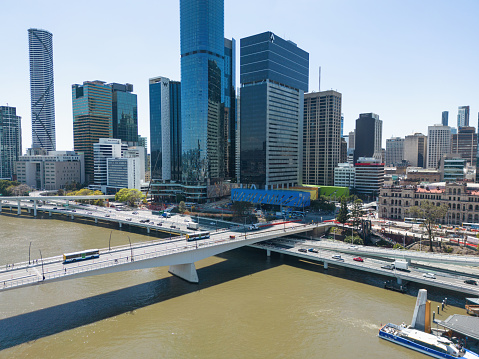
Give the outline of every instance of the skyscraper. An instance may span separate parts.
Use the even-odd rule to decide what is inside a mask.
[[[356,121],[355,136],[355,141],[354,162],[355,164],[359,157],[373,157],[380,160],[383,158],[381,145],[382,141],[382,122],[377,114],[371,113],[365,113],[360,115]]]
[[[458,111],[457,121],[457,125],[458,129],[461,127],[469,126],[469,122],[470,108],[469,106],[459,106]]]
[[[230,179],[236,177],[236,124],[236,104],[235,83],[236,43],[235,39],[230,40],[225,38],[224,40],[225,44],[224,51],[225,60],[224,65],[224,78],[223,82],[224,102],[224,143],[225,152],[224,156],[225,162],[224,166],[225,170],[225,177]]]
[[[260,188],[285,187],[298,184],[301,180],[302,158],[304,92],[308,91],[309,54],[294,43],[283,39],[270,32],[254,35],[240,40],[241,123],[241,155],[241,182],[245,184],[254,184]],[[340,128],[340,123],[338,123],[338,136]]]
[[[224,31],[224,0],[180,0],[181,77],[181,97],[182,183],[187,184],[206,185],[209,180],[214,182],[223,179],[225,175],[224,162],[224,112],[222,84],[224,73],[225,50]]]
[[[386,153],[385,166],[395,166],[401,163],[404,158],[404,138],[397,137],[393,137],[386,140]]]
[[[181,180],[181,110],[181,86],[180,82],[171,81],[165,77],[157,77],[149,79],[150,115],[151,173],[151,178],[155,180],[172,180],[177,181]]]
[[[341,126],[342,122],[341,107],[342,96],[339,92],[332,91],[327,91],[308,93],[304,95],[303,146],[303,156],[302,183],[307,184],[329,186],[334,186],[334,169],[340,161],[341,153]],[[344,158],[346,156],[347,147],[344,152]]]
[[[14,172],[15,161],[17,161],[21,155],[22,148],[21,129],[21,117],[16,115],[16,107],[0,106],[0,179],[12,179]]]
[[[415,133],[412,135],[405,136],[404,143],[404,159],[409,162],[410,166],[415,167],[426,167],[427,140],[426,136],[420,133]]]
[[[52,34],[46,30],[36,29],[28,29],[29,49],[30,71],[31,108],[32,128],[32,148],[43,148],[47,150],[56,150],[55,119],[54,92],[53,59]]]
[[[138,120],[137,95],[132,93],[133,91],[133,84],[125,84],[111,83],[110,85],[112,93],[112,102],[113,138],[118,139],[127,144],[134,147],[138,142]]]
[[[73,130],[74,144],[74,151],[83,153],[85,157],[85,175],[87,183],[93,183],[94,167],[93,144],[98,142],[100,138],[110,138],[113,136],[112,115],[112,92],[111,87],[104,82],[100,81],[87,81],[80,85],[76,84],[72,85]]]
[[[451,128],[448,126],[441,126],[443,125],[436,125],[428,127],[427,151],[427,168],[437,168],[440,160],[443,155],[450,153],[451,145]]]
[[[449,112],[447,111],[443,111],[442,114],[442,125],[444,126],[448,126],[448,118]]]
[[[467,127],[469,126],[459,128],[458,133],[452,135],[451,142],[451,154],[456,155],[456,157],[464,159],[472,166],[476,166],[477,144],[478,137],[474,127]]]

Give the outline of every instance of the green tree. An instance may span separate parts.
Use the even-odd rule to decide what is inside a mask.
[[[145,195],[140,191],[136,189],[130,189],[124,188],[122,189],[116,193],[115,197],[115,201],[127,203],[129,206],[134,207],[137,203],[142,201],[145,197]]]
[[[10,195],[17,196],[26,196],[32,189],[32,188],[25,184],[20,184],[18,185],[10,185],[7,189],[7,193],[8,191]]]
[[[347,222],[349,218],[349,215],[347,206],[347,202],[345,197],[342,197],[341,200],[341,204],[338,215],[336,218],[336,220],[343,224]]]
[[[10,193],[7,189],[12,186],[18,186],[20,183],[16,181],[2,180],[0,180],[0,195],[5,196],[11,195],[10,194]]]
[[[433,241],[436,233],[435,228],[436,223],[446,215],[448,211],[448,206],[444,204],[437,206],[427,200],[421,202],[420,206],[414,206],[409,209],[410,215],[415,218],[421,218],[425,220],[424,225],[428,235],[430,247],[430,251],[433,252]]]
[[[178,208],[180,213],[184,213],[186,210],[186,206],[184,201],[180,201]]]
[[[358,227],[361,222],[362,209],[363,205],[363,200],[359,199],[356,198],[352,204],[351,214],[350,215],[352,220],[353,226],[354,227]]]

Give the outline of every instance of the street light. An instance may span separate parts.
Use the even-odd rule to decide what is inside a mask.
[[[41,250],[39,250],[41,259],[42,268],[42,272],[43,282],[45,279],[44,271],[44,267],[43,260]]]
[[[131,262],[133,262],[133,252],[131,242],[129,235],[128,237],[130,246],[131,254]]]
[[[111,251],[111,245],[110,247],[111,241],[111,239],[112,231],[111,231],[109,239],[109,251]]]

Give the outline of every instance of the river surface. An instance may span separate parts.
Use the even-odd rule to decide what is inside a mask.
[[[263,250],[244,248],[196,262],[200,284],[190,284],[169,274],[167,267],[97,276],[34,286],[0,293],[0,358],[261,358],[426,358],[420,354],[379,339],[377,333],[381,323],[411,323],[418,287],[411,287],[411,294],[401,294],[380,288],[384,278],[332,266],[327,271],[319,264],[273,253],[269,259]],[[108,239],[112,231],[112,246],[128,244],[128,234],[133,242],[146,241],[154,237],[59,219],[36,219],[2,214],[0,218],[0,265],[28,260],[28,248],[31,240],[31,258],[47,257],[84,249],[108,247]],[[438,302],[447,295],[456,306],[450,306],[438,317],[444,319],[451,314],[465,314],[463,298],[429,288],[429,298]],[[439,304],[433,301],[433,309]]]

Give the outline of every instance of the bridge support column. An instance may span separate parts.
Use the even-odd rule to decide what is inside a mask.
[[[322,264],[324,265],[324,269],[328,269],[328,264],[329,263],[325,262]]]
[[[147,233],[150,234],[150,227],[147,227]]]
[[[18,200],[17,203],[18,204],[17,213],[19,216],[21,213],[21,209],[20,200]]]
[[[33,206],[34,210],[34,215],[36,218],[37,214],[37,200],[34,200],[34,208]]]
[[[198,277],[194,263],[187,263],[189,264],[185,264],[171,265],[169,268],[169,273],[170,273],[183,279],[191,283],[198,283],[199,281]]]
[[[123,223],[119,222],[119,228],[122,228],[122,224]]]
[[[2,205],[0,203],[0,215],[2,212]],[[1,201],[0,200],[0,202],[1,202]]]
[[[267,249],[266,251],[267,257],[270,257],[271,255],[271,250]]]
[[[402,279],[401,278],[397,278],[397,283],[398,285],[402,285]]]
[[[74,215],[72,213],[71,215],[71,219],[73,220],[74,219]]]
[[[53,216],[52,215],[52,212],[50,210],[49,212],[49,217]]]
[[[31,212],[31,208],[27,208],[29,215]]]
[[[96,217],[95,219],[95,224],[99,223],[98,222],[98,219]]]

